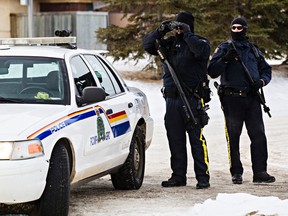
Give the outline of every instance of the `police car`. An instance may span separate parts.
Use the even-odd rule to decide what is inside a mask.
[[[0,214],[17,212],[36,215],[68,215],[70,190],[74,186],[90,181],[110,173],[113,186],[117,189],[139,189],[143,182],[145,166],[145,151],[151,143],[153,131],[153,120],[150,115],[146,96],[142,91],[134,87],[128,87],[110,63],[100,54],[96,51],[85,50],[76,48],[76,37],[17,38],[0,39],[0,120],[1,124],[0,137]]]

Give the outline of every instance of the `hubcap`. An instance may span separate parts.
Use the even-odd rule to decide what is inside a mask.
[[[136,171],[138,171],[140,166],[140,155],[138,149],[139,148],[135,148],[134,155],[134,167]]]

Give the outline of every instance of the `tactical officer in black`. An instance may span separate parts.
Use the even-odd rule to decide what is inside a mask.
[[[198,183],[195,188],[200,189],[210,187],[209,180],[210,177],[208,167],[209,163],[207,149],[206,141],[203,135],[203,128],[196,128],[192,130],[187,130],[185,119],[183,112],[183,103],[177,91],[177,89],[166,64],[163,62],[163,93],[166,103],[165,126],[167,133],[171,155],[170,162],[171,163],[172,175],[168,180],[161,183],[163,187],[186,186],[187,160],[186,137],[186,132],[188,133],[194,161],[194,169]],[[207,68],[210,51],[210,43],[204,38],[194,34],[194,16],[189,12],[181,12],[176,17],[176,21],[180,22],[176,30],[175,35],[164,39],[164,35],[173,29],[170,28],[171,21],[164,21],[159,28],[151,32],[144,37],[142,43],[143,47],[149,54],[158,55],[155,43],[156,39],[159,39],[166,49],[169,63],[173,66],[177,75],[183,82],[185,87],[194,90],[197,86],[202,78],[207,75]],[[196,118],[198,114],[199,104],[201,107],[201,100],[193,97],[191,107]]]
[[[242,18],[235,18],[231,24],[231,31],[232,41],[227,41],[220,44],[216,50],[210,62],[208,69],[208,73],[213,79],[221,75],[221,84],[218,92],[224,113],[226,124],[226,137],[228,145],[228,150],[230,166],[230,170],[233,184],[242,184],[243,167],[240,159],[239,144],[239,140],[244,122],[251,142],[250,148],[252,164],[253,178],[253,182],[258,183],[264,182],[269,183],[274,182],[275,178],[267,173],[267,160],[268,158],[267,143],[262,115],[261,105],[257,99],[256,92],[261,88],[269,83],[271,79],[271,68],[265,60],[259,49],[250,43],[246,35],[248,28],[246,20]],[[243,63],[248,70],[251,77],[255,83],[250,84],[239,58],[241,58]],[[231,46],[233,42],[235,47]]]

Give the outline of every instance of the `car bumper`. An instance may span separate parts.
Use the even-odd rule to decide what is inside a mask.
[[[46,183],[46,179],[47,173],[49,166],[49,161],[45,160],[45,157],[38,157],[31,159],[24,160],[6,161],[0,161],[0,203],[13,204],[27,202],[36,200],[40,198],[44,190]]]
[[[146,142],[145,149],[147,149],[150,145],[152,141],[153,134],[154,128],[154,122],[152,118],[150,116],[147,120],[146,118]]]

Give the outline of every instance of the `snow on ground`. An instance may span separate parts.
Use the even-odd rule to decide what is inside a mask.
[[[208,199],[203,203],[197,203],[185,212],[185,211],[179,215],[208,216],[212,215],[215,216],[239,216],[250,215],[288,216],[288,199],[282,200],[277,197],[270,196],[266,197],[260,197],[245,193],[219,193],[215,200]],[[288,90],[288,79],[276,77],[272,79],[271,84],[265,87],[266,99],[268,100],[267,105],[270,105],[272,116],[277,114],[275,118],[281,118],[281,113],[285,117],[287,116],[288,102],[286,94]],[[137,82],[137,86],[146,93],[150,104],[152,104],[151,109],[152,116],[156,121],[163,116],[164,108],[163,100],[159,103],[159,98],[153,96],[151,92],[151,88],[156,88],[160,89],[161,85],[147,85],[143,84],[139,86]],[[112,63],[118,71],[139,71],[144,67],[147,62],[145,59],[140,61],[135,66],[135,62],[120,61]],[[220,108],[214,112],[210,110],[209,113],[210,117],[215,119],[219,116]],[[220,106],[217,101],[217,97],[216,92],[214,92],[214,100],[212,100],[210,106]],[[269,61],[270,64],[279,64],[280,61]],[[132,85],[136,82],[131,81],[127,81],[128,85]],[[263,113],[264,119],[268,118],[266,113]],[[287,167],[288,165],[284,164],[283,166]],[[215,91],[213,87],[210,88]],[[111,59],[107,58],[111,61]]]
[[[202,204],[196,204],[187,212],[187,216],[189,215],[198,216],[229,216],[242,216],[247,215],[247,211],[252,215],[264,216],[267,215],[288,216],[288,200],[281,200],[276,197],[259,197],[244,193],[224,194],[219,193],[215,200],[208,199]]]

